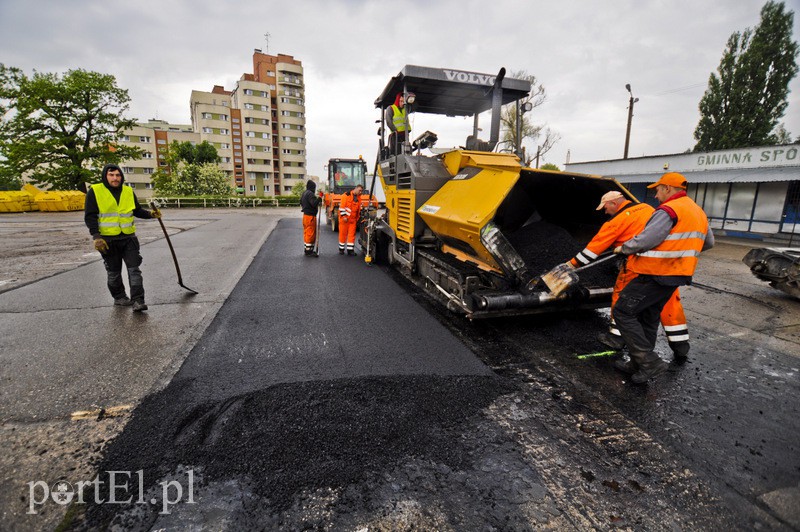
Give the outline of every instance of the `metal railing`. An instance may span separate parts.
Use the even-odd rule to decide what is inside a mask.
[[[250,198],[208,198],[200,197],[196,198],[188,197],[154,197],[147,200],[156,202],[159,207],[176,208],[253,208],[264,207],[268,208],[273,207],[300,207],[300,197],[288,196],[286,197]]]

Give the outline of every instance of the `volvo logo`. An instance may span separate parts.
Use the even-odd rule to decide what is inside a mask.
[[[494,85],[496,78],[496,76],[451,70],[443,70],[449,82],[450,81],[455,81],[467,83],[486,85]]]

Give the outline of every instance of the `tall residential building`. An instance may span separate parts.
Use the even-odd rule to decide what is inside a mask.
[[[306,145],[304,86],[302,63],[291,56],[280,54],[273,56],[256,49],[253,55],[253,74],[243,74],[231,92],[215,85],[210,92],[192,91],[190,102],[192,124],[201,141],[206,140],[216,147],[222,160],[220,166],[231,176],[233,187],[247,195],[281,195],[289,193],[297,182],[306,179]]]
[[[256,49],[253,55],[253,73],[242,75],[233,90],[227,91],[221,86],[214,86],[210,92],[192,91],[190,99],[191,125],[172,125],[162,121],[151,120],[123,133],[121,141],[133,143],[147,151],[143,159],[121,163],[127,180],[144,199],[152,196],[152,185],[149,177],[157,168],[166,166],[163,150],[174,140],[196,143],[207,141],[215,146],[221,159],[220,167],[227,172],[235,189],[247,196],[274,196],[288,194],[298,181],[303,182],[306,178],[305,94],[302,63],[287,54],[267,55]]]

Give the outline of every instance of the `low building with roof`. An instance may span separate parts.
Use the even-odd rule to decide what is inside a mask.
[[[705,211],[716,234],[766,240],[797,245],[800,241],[800,144],[791,144],[704,152],[692,152],[612,160],[567,163],[565,171],[601,175],[615,178],[627,188],[641,201],[657,205],[652,191],[648,192],[647,185],[654,182],[666,171],[679,172],[685,176],[689,184],[687,192]]]

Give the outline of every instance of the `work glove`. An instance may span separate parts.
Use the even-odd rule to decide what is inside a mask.
[[[572,263],[571,261],[568,261],[564,263],[567,268],[571,270],[576,268],[575,267]]]
[[[152,219],[153,218],[159,219],[162,217],[162,213],[161,212],[158,208],[154,208],[151,212]]]
[[[94,245],[95,249],[101,253],[106,253],[108,250],[108,245],[106,241],[102,238],[98,238],[94,239]]]
[[[613,249],[613,253],[616,254],[623,254],[622,247],[623,246],[618,246]]]

